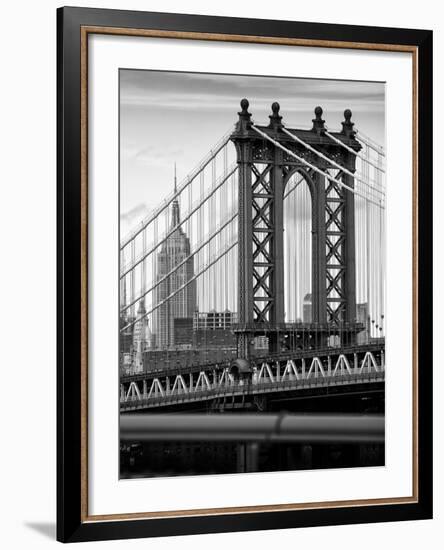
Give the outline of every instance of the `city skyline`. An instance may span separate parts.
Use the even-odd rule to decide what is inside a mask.
[[[384,84],[236,76],[121,71],[121,210],[120,287],[121,296],[120,415],[153,412],[214,415],[278,413],[384,413],[385,355],[385,151],[368,143],[355,129],[361,129],[384,144]],[[295,442],[286,447],[270,448],[268,442],[252,451],[241,443],[191,444],[176,431],[177,442],[121,442],[121,477],[140,477],[384,465],[384,439],[367,449],[354,445],[327,447]],[[182,177],[176,178],[176,162]]]

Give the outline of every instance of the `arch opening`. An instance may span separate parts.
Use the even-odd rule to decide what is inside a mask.
[[[283,219],[284,231],[284,283],[285,323],[313,323],[312,256],[312,195],[310,185],[305,174],[299,171],[295,171],[291,174],[286,183],[284,193]]]

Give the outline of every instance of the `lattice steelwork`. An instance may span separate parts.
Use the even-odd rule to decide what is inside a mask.
[[[345,215],[345,210],[346,202],[344,189],[339,184],[329,180],[326,185],[325,200],[326,254],[326,295],[327,323],[334,325],[340,325],[346,321],[346,306],[347,300],[345,280],[346,274],[346,261],[345,244],[346,240]],[[343,173],[339,170],[334,179],[342,178]]]
[[[279,352],[285,339],[294,339],[296,332],[309,331],[308,337],[319,346],[325,345],[331,333],[337,335],[342,343],[352,343],[360,329],[356,320],[354,197],[355,155],[362,147],[355,139],[350,111],[346,111],[342,132],[327,137],[321,107],[316,108],[312,130],[287,129],[283,126],[278,103],[273,103],[269,126],[256,126],[252,121],[248,101],[243,99],[238,123],[231,138],[236,146],[239,170],[239,264],[240,268],[238,350],[239,355],[249,357],[251,339],[264,334],[270,341],[269,351]],[[309,185],[312,203],[312,318],[309,326],[291,326],[285,323],[284,273],[292,266],[284,266],[283,209],[287,181],[298,171]],[[287,222],[287,230],[292,231]]]
[[[120,264],[121,296],[120,325],[122,370],[131,376],[160,365],[170,368],[171,362],[189,366],[204,361],[213,366],[237,357],[253,361],[256,356],[267,357],[272,362],[283,354],[305,352],[332,347],[355,346],[384,336],[384,270],[385,192],[383,150],[363,137],[357,140],[349,110],[345,111],[342,132],[328,132],[322,119],[322,108],[316,107],[312,129],[290,129],[283,125],[278,103],[273,103],[269,125],[257,125],[252,122],[248,100],[242,100],[239,120],[234,130],[225,135],[181,184],[174,183],[174,191],[126,237],[122,238]],[[206,330],[210,320],[222,317],[230,322],[222,331]],[[374,150],[378,158],[369,156]]]
[[[273,221],[274,199],[271,178],[272,165],[265,165],[252,164],[251,168],[254,179],[252,186],[252,214],[253,280],[253,306],[255,323],[270,322],[270,315],[274,300],[274,292],[273,285],[275,268],[273,242],[275,231]]]

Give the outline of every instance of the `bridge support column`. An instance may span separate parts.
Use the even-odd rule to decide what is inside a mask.
[[[344,210],[344,229],[346,234],[344,255],[345,261],[345,278],[344,283],[346,303],[345,318],[345,322],[354,327],[356,323],[356,271],[355,248],[355,194],[346,189],[343,189],[345,201]],[[354,125],[351,121],[352,112],[348,109],[344,111],[344,119],[342,133],[348,138],[354,138],[356,133],[353,129]],[[356,156],[348,152],[344,158],[344,164],[351,173],[354,173],[356,168]],[[355,330],[351,330],[346,333],[346,345],[355,345],[357,334]],[[342,180],[348,187],[354,188],[354,177],[343,173]]]
[[[355,249],[355,198],[352,192],[345,190],[345,224],[346,236],[345,257],[346,261],[345,284],[346,308],[345,321],[353,326],[356,322],[356,280]],[[356,331],[352,330],[347,333],[347,341],[342,343],[346,345],[354,345],[356,342]],[[353,179],[349,176],[344,176],[344,182],[349,186],[354,186]]]
[[[312,320],[314,323],[325,324],[327,320],[326,283],[326,233],[325,212],[326,206],[325,177],[319,174],[313,174],[312,178],[314,183],[314,195],[312,203],[312,230],[313,234],[312,243]]]
[[[283,159],[283,152],[279,149],[275,149],[274,154],[274,159],[271,178],[271,189],[273,196],[273,205],[270,209],[270,216],[274,226],[272,240],[272,254],[274,275],[268,279],[272,287],[271,289],[272,297],[272,306],[269,315],[269,321],[276,327],[284,323],[285,319],[284,280],[284,243],[283,234],[284,222],[283,218],[284,214],[283,202],[284,190]],[[279,331],[271,333],[269,340],[269,352],[279,352],[281,348]]]
[[[237,357],[242,358],[244,358],[248,359],[250,355],[250,340],[247,334],[239,334],[237,337]]]
[[[282,123],[279,103],[273,103],[269,126],[253,125],[247,99],[243,99],[236,128],[231,137],[237,152],[239,185],[238,192],[238,234],[239,272],[237,356],[249,359],[252,340],[266,329],[271,353],[282,352],[281,336],[288,338],[288,329],[285,325],[283,220],[284,214],[284,187],[296,171],[300,173],[309,185],[312,201],[312,322],[317,328],[308,335],[310,348],[325,348],[330,334],[339,340],[342,346],[354,344],[356,339],[355,240],[354,193],[348,189],[354,185],[355,157],[347,148],[341,147],[341,141],[358,152],[362,147],[354,138],[355,134],[351,120],[351,111],[345,110],[343,126],[338,147],[326,138],[322,107],[316,107],[312,130],[313,134],[308,136],[306,131],[286,129]],[[310,143],[319,149],[321,161]],[[314,153],[307,156],[305,145]],[[340,167],[347,168],[347,175]]]
[[[250,137],[251,115],[248,111],[249,104],[247,100],[242,100],[241,105],[242,110],[239,114],[239,121],[237,127],[239,139],[235,141],[238,161],[238,245],[239,270],[238,275],[238,321],[241,327],[253,323],[252,309],[253,293],[252,222],[252,176],[251,172],[252,152],[252,145]],[[250,338],[246,332],[237,334],[237,356],[243,358],[249,358],[250,352]]]

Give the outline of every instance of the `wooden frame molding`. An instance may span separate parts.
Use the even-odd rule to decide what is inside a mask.
[[[331,524],[339,522],[384,521],[382,507],[395,513],[386,520],[431,517],[431,478],[423,479],[425,467],[431,463],[431,433],[424,433],[424,421],[431,421],[429,409],[423,409],[425,395],[431,396],[431,373],[420,383],[419,370],[425,347],[431,343],[431,335],[426,334],[432,323],[425,310],[431,301],[430,274],[419,272],[419,265],[431,267],[431,251],[423,241],[430,236],[430,229],[423,215],[428,211],[431,219],[431,190],[425,190],[425,176],[432,174],[428,163],[431,157],[431,131],[427,126],[431,118],[431,107],[424,105],[431,100],[431,67],[427,66],[431,57],[431,33],[427,31],[413,31],[401,29],[377,29],[320,24],[318,32],[330,38],[297,37],[302,23],[285,23],[290,27],[294,25],[293,35],[286,37],[278,36],[281,27],[270,21],[270,36],[263,36],[257,20],[244,20],[198,16],[182,16],[175,14],[146,14],[141,18],[139,12],[63,8],[58,11],[59,115],[58,183],[59,235],[59,302],[65,298],[70,283],[64,279],[66,254],[72,251],[67,232],[80,228],[74,250],[80,252],[72,265],[77,265],[80,271],[79,300],[74,318],[79,321],[78,338],[69,342],[80,347],[78,379],[73,396],[67,396],[67,377],[74,381],[74,374],[67,374],[68,365],[64,353],[67,337],[59,335],[59,402],[64,410],[78,395],[78,420],[80,457],[75,459],[74,478],[79,480],[78,513],[74,519],[76,502],[67,512],[67,500],[76,487],[68,486],[66,465],[60,464],[67,456],[69,444],[63,436],[70,422],[74,429],[74,419],[58,418],[59,442],[58,540],[87,540],[173,534],[268,528],[286,526]],[[412,481],[413,493],[410,497],[217,508],[100,515],[90,515],[88,507],[88,37],[94,34],[263,44],[410,53],[412,58],[413,102],[412,132],[413,136],[413,210],[412,215],[413,253],[413,412]],[[78,212],[67,215],[67,186],[75,186],[75,175],[68,181],[68,145],[72,145],[76,136],[68,138],[69,124],[75,124],[75,120],[68,121],[68,82],[61,82],[67,70],[72,82],[79,82],[79,91],[75,98],[79,106],[78,133],[79,137],[78,152],[71,161],[79,164]],[[78,70],[67,67],[68,59],[64,48],[76,48],[79,56]],[[182,521],[189,518],[219,518],[217,523],[202,523],[187,530]],[[66,319],[72,303],[64,303],[58,307],[59,323],[66,329]],[[180,520],[172,531],[154,520]],[[217,30],[222,24],[237,31],[232,33],[210,32],[212,27]],[[405,42],[391,43],[386,39],[397,34],[405,37]],[[356,511],[347,519],[337,511],[347,509]],[[339,38],[350,33],[356,36],[356,42]],[[372,509],[372,519],[365,519],[366,509]],[[68,219],[79,215],[79,226]],[[189,29],[208,26],[209,32]],[[372,32],[377,39],[371,43],[367,38]],[[141,21],[141,27],[127,25],[131,22]],[[294,520],[302,511],[307,514],[300,520]],[[272,522],[280,514],[285,520]],[[263,515],[267,516],[266,523],[260,523]],[[74,39],[69,33],[79,33]],[[245,516],[251,516],[251,521],[245,521]],[[110,524],[118,526],[110,530]]]

